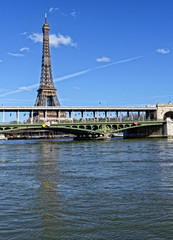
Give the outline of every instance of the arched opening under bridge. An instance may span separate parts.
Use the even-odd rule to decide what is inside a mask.
[[[170,112],[166,112],[164,115],[164,120],[167,118],[171,118],[169,119],[173,120],[173,111],[168,111]]]

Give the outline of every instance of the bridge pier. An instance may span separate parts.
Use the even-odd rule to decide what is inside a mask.
[[[164,135],[168,138],[173,138],[173,120],[170,118],[166,118],[164,126]]]
[[[163,126],[159,126],[155,125],[157,126],[146,126],[139,128],[137,128],[127,129],[123,131],[123,137],[127,139],[138,138],[161,138],[166,137],[164,133],[164,128]]]

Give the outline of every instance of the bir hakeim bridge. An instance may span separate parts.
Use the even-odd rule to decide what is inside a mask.
[[[119,132],[123,133],[123,136],[127,138],[142,137],[173,137],[173,105],[170,101],[168,104],[158,104],[155,106],[148,105],[145,107],[69,107],[61,106],[54,84],[52,73],[50,49],[49,44],[49,32],[50,28],[47,22],[47,17],[45,13],[45,22],[42,27],[43,35],[43,40],[42,63],[40,83],[36,100],[34,106],[28,107],[10,107],[0,106],[0,133],[5,135],[18,132],[37,131],[56,131],[75,135],[79,139],[102,139],[109,138],[113,135]],[[7,124],[7,119],[9,120],[12,115],[15,116],[15,121],[9,121]],[[28,116],[27,119],[23,120],[23,116]]]
[[[84,139],[107,138],[118,132],[123,132],[125,137],[129,138],[138,137],[173,137],[173,124],[172,120],[173,114],[173,105],[171,102],[167,104],[158,104],[157,106],[135,107],[70,107],[52,106],[42,107],[38,106],[30,107],[1,107],[0,111],[2,115],[2,124],[0,124],[0,133],[7,133],[16,131],[39,130],[44,130],[57,131],[71,134],[75,134],[79,138]],[[5,123],[5,116],[9,113],[15,113],[16,117],[15,123]],[[24,122],[20,122],[20,115],[29,113],[29,118]],[[39,113],[42,117],[38,118]],[[51,113],[54,116],[51,118]]]

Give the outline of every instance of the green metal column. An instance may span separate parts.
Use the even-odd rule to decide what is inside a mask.
[[[95,123],[96,114],[95,110],[94,112],[93,110],[93,115],[94,121]]]
[[[146,111],[146,120],[150,120],[150,111]]]
[[[4,125],[5,113],[3,109],[2,116],[2,122]]]
[[[116,111],[116,116],[118,122],[118,111]]]
[[[45,119],[46,122],[47,120],[47,110],[45,110],[45,115],[44,113]]]
[[[108,113],[108,118],[110,122],[110,110]]]
[[[127,111],[127,120],[129,120],[129,111]]]
[[[122,112],[120,110],[120,123],[122,120]]]
[[[58,114],[58,120],[60,123],[60,113],[61,113],[59,109]]]
[[[134,118],[133,113],[132,111],[131,113],[131,120],[133,121]]]
[[[31,112],[31,124],[33,124],[33,109]]]
[[[82,120],[86,121],[86,112],[85,110],[83,115],[85,116],[83,117],[84,119]]]
[[[138,111],[138,120],[140,120],[140,111]]]
[[[106,122],[107,120],[107,111],[104,111]]]
[[[81,118],[83,121],[84,114],[83,110],[82,112],[81,110]]]
[[[19,122],[19,109],[16,113],[17,119],[17,125]]]
[[[69,111],[69,118],[71,118],[71,111]]]
[[[142,112],[142,118],[144,122],[144,112]]]
[[[73,121],[73,110],[71,113],[72,123]]]

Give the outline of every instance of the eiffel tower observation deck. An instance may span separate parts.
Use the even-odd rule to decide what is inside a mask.
[[[48,23],[47,22],[47,15],[45,12],[45,23],[44,23],[42,28],[43,34],[43,42],[42,59],[42,63],[41,74],[40,85],[38,90],[38,94],[36,99],[35,106],[60,106],[60,102],[57,95],[56,91],[57,89],[55,88],[52,74],[51,59],[49,41],[49,32],[50,28]]]

